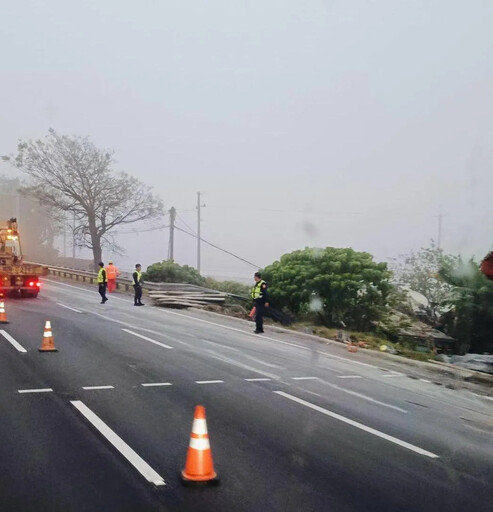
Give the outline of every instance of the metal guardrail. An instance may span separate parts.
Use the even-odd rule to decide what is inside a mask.
[[[97,273],[93,272],[67,268],[63,267],[57,267],[48,265],[47,267],[51,275],[75,280],[84,283],[94,284],[97,279]],[[133,284],[131,279],[120,277],[116,279],[116,288],[122,290],[129,291]],[[149,290],[161,290],[160,283],[145,283],[145,288]]]
[[[158,291],[171,291],[175,290],[190,291],[200,291],[212,293],[217,293],[241,300],[249,301],[249,298],[229,293],[202,287],[195,285],[184,283],[165,283],[145,282],[143,287],[147,290]],[[56,276],[75,280],[84,283],[94,284],[97,279],[97,273],[93,272],[54,266],[39,263],[29,262],[29,264],[42,265],[48,268],[50,274]],[[129,278],[119,277],[116,280],[116,288],[122,290],[129,291],[133,284],[133,280]]]

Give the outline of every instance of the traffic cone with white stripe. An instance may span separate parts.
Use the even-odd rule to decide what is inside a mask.
[[[181,473],[181,480],[184,485],[217,485],[219,480],[213,466],[213,462],[206,421],[205,408],[199,404],[195,409],[194,417],[187,455],[185,468]]]
[[[8,324],[9,322],[8,323],[5,307],[4,302],[0,302],[0,323],[3,324]]]
[[[38,350],[41,352],[47,352],[45,351],[51,352],[58,351],[55,347],[52,329],[51,327],[51,323],[48,319],[45,324],[42,342],[41,346]]]

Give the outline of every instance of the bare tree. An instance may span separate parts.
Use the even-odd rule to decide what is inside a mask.
[[[15,165],[31,178],[30,183],[22,189],[25,194],[37,198],[45,205],[63,214],[69,211],[75,219],[75,237],[78,245],[92,250],[95,268],[102,257],[102,247],[110,247],[118,250],[114,239],[115,227],[146,220],[156,220],[163,216],[163,205],[159,197],[152,194],[152,189],[139,180],[124,173],[117,173],[112,170],[113,153],[99,149],[87,138],[58,135],[52,128],[44,140],[19,141]]]

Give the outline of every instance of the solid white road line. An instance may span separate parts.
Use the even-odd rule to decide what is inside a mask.
[[[140,338],[145,340],[162,347],[168,349],[172,349],[174,348],[170,346],[152,339],[128,329],[122,329],[122,331],[126,332]]]
[[[310,380],[318,380],[318,378],[316,377],[294,377],[291,379],[299,381]]]
[[[110,389],[114,389],[114,386],[108,385],[104,385],[100,386],[88,386],[82,387],[82,389],[87,390],[95,390]]]
[[[137,327],[142,331],[167,338],[173,341],[184,345],[192,348],[192,345],[186,342],[179,340],[175,337],[170,336],[164,333],[160,332],[154,330],[141,327]],[[117,324],[122,325],[129,327],[135,328],[135,323],[126,322],[119,320],[91,311],[90,313],[103,319]],[[131,316],[124,313],[122,313],[126,316],[130,317]]]
[[[248,378],[244,380],[250,382],[257,382],[270,381],[273,379],[267,378]]]
[[[159,311],[165,314],[178,316],[186,319],[211,325],[243,334],[252,337],[266,339],[281,344],[291,346],[323,356],[332,359],[343,361],[352,364],[377,369],[381,369],[381,367],[347,358],[313,350],[312,348],[297,344],[284,341],[259,334],[254,334],[244,330],[228,326],[214,322],[172,311],[167,310],[163,308],[158,308]],[[47,279],[46,281],[55,285],[60,285],[76,289],[81,292],[89,293],[93,294],[91,290],[76,286]],[[128,303],[128,299],[124,299],[114,296],[111,298]],[[108,319],[102,315],[98,315],[97,313],[92,313],[102,317]]]
[[[38,389],[26,389],[18,390],[18,393],[36,393],[53,392],[53,389],[51,388],[42,388]]]
[[[472,393],[476,396],[482,398],[486,400],[493,401],[493,397],[491,396],[478,394],[476,393]],[[431,382],[430,380],[429,382]]]
[[[23,353],[27,353],[27,350],[23,347],[9,334],[4,330],[0,330],[0,334],[16,348],[19,352]]]
[[[212,357],[216,359],[230,364],[244,369],[252,372],[260,374],[272,379],[278,380],[281,378],[276,375],[250,366],[222,355],[209,350],[204,351]]]
[[[186,315],[172,311],[166,310],[162,308],[158,310],[166,314],[176,315],[187,319],[196,321],[204,323],[225,329],[237,332],[251,337],[267,339],[273,341],[283,344],[296,347],[301,349],[306,350],[313,352],[313,350],[307,347],[300,345],[283,341],[259,334],[254,334],[247,331],[217,323],[195,317]]]
[[[211,384],[220,383],[224,383],[224,381],[222,380],[211,380],[207,381],[194,381],[198,384]]]
[[[439,456],[433,453],[389,435],[343,416],[323,408],[299,398],[281,391],[273,391],[278,395],[328,416],[378,437],[417,453],[432,458],[439,458]]]
[[[140,384],[144,387],[149,387],[166,386],[170,386],[173,384],[168,382],[167,382],[164,382],[160,383],[146,383]]]
[[[211,325],[243,334],[252,337],[266,339],[277,343],[294,347],[317,354],[324,357],[335,360],[343,361],[347,363],[381,370],[382,368],[378,366],[348,358],[322,352],[313,349],[309,347],[284,341],[259,334],[254,334],[244,330],[210,321],[189,315],[167,310],[163,308],[158,308],[159,311],[165,314],[178,316],[186,319]],[[55,285],[60,285],[76,289],[80,292],[93,293],[91,290],[76,286],[51,280],[44,280]],[[112,295],[113,299],[128,303],[128,299],[123,299]],[[92,313],[98,316],[111,320],[103,315]],[[118,323],[122,324],[124,322],[116,321]],[[147,328],[143,330],[149,331]],[[337,372],[339,370],[333,370]]]
[[[247,331],[213,322],[199,318],[168,310],[162,308],[158,310],[166,314],[179,316],[191,320],[204,323],[243,334],[252,337],[270,340],[280,344],[291,346],[323,356],[332,359],[334,359],[361,366],[377,369],[381,370],[381,367],[347,358],[313,350],[312,348],[293,343],[288,342],[273,338],[260,334],[253,334]]]
[[[58,305],[65,308],[78,313],[82,313],[83,312],[79,310],[74,308],[61,303],[55,303]]]
[[[385,403],[375,399],[369,396],[344,388],[321,379],[319,381],[328,386],[332,388],[345,393],[359,398],[381,406],[395,410],[402,413],[408,413],[408,411],[397,406]]]
[[[359,375],[337,375],[337,378],[346,379],[350,379],[354,378],[359,379],[363,377]]]
[[[241,356],[248,359],[268,367],[284,370],[286,368],[276,364],[270,363],[267,362],[252,356],[242,353]]]
[[[218,343],[210,341],[211,340],[202,339],[198,337],[197,338],[198,340],[204,343],[211,345],[218,348],[222,348],[233,351],[238,352],[239,350],[238,348],[232,347]]]
[[[71,401],[71,404],[98,430],[148,481],[156,486],[162,486],[166,485],[164,479],[153,469],[108,426],[91,410],[81,401]]]
[[[55,288],[57,287],[51,285],[59,285],[78,290],[79,292],[83,292],[93,294],[91,295],[97,296],[97,289],[95,288],[92,289],[79,286],[72,285],[49,279],[43,279],[43,283],[52,283],[48,286]],[[131,299],[123,299],[112,295],[110,299],[118,300],[130,304]],[[88,286],[94,286],[93,284]],[[79,295],[83,296],[81,293]]]

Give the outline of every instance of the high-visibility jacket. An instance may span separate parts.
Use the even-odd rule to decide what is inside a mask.
[[[252,289],[251,292],[251,298],[255,300],[264,298],[264,294],[266,294],[266,288],[267,286],[264,280],[259,280]]]
[[[142,272],[138,271],[135,271],[133,274],[134,285],[142,285]]]
[[[106,267],[107,279],[109,280],[113,280],[117,278],[120,274],[120,273],[117,267],[112,264],[110,264]]]
[[[98,273],[97,282],[100,284],[105,283],[107,282],[107,278],[106,271],[104,268],[100,268]]]

